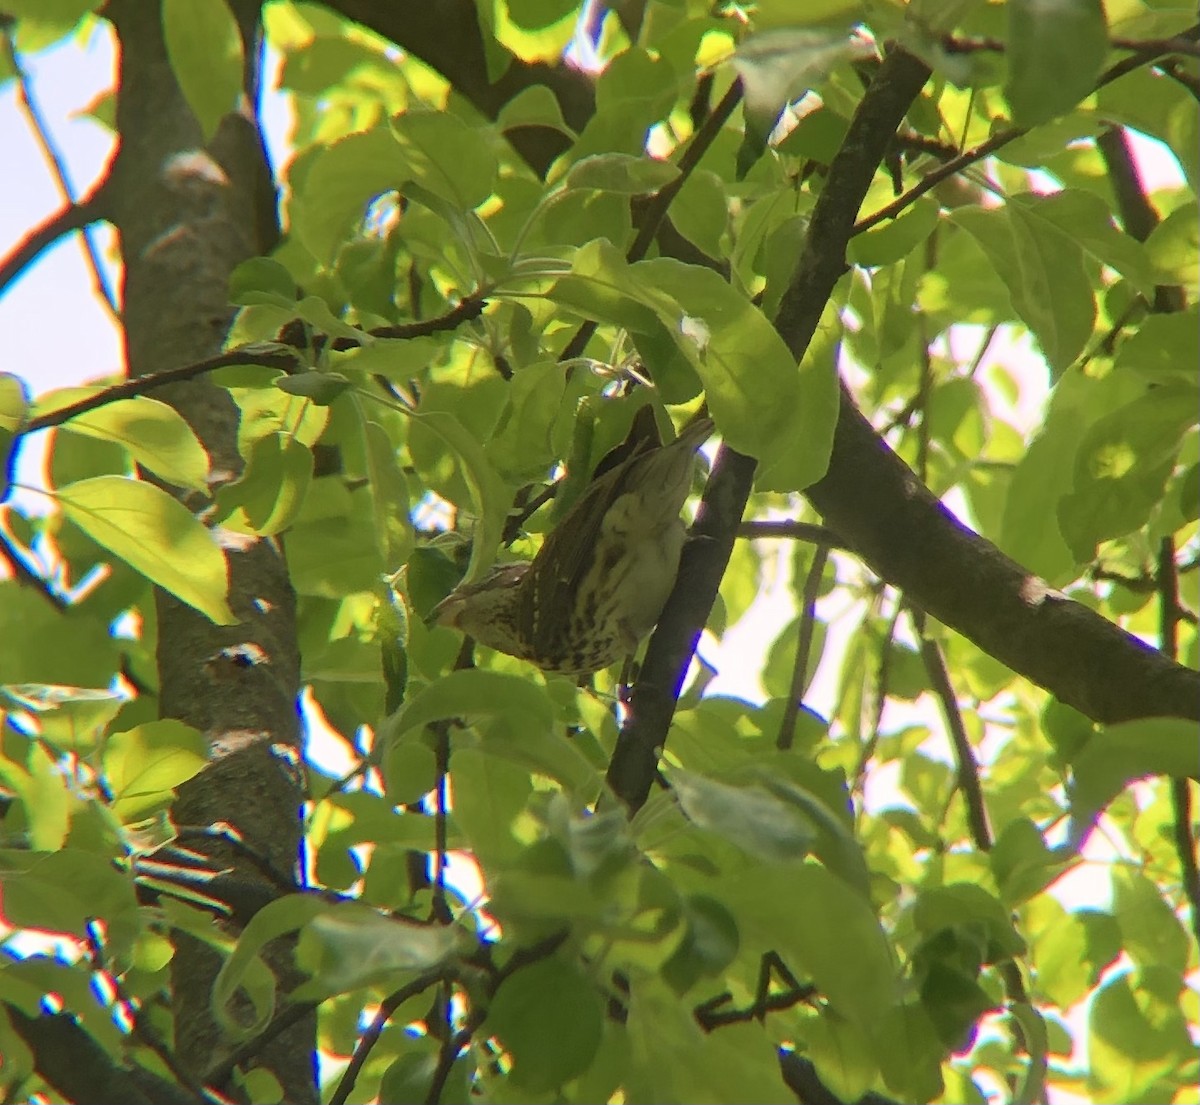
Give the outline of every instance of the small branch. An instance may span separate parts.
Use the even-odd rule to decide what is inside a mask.
[[[852,238],[887,220],[897,216],[910,206],[921,196],[930,191],[942,182],[995,152],[1005,145],[1027,133],[1027,128],[1012,128],[998,132],[983,143],[934,169],[915,185],[896,199],[855,224],[851,232]]]
[[[633,263],[644,257],[655,237],[671,203],[715,139],[741,99],[741,80],[734,82],[721,100],[704,121],[681,156],[678,164],[679,176],[653,196],[645,208],[635,238],[626,255],[627,262]],[[597,324],[590,320],[581,325],[560,354],[559,361],[564,362],[572,360],[580,356],[597,329]]]
[[[653,196],[643,212],[637,234],[626,255],[630,263],[642,259],[646,254],[671,204],[709,148],[718,136],[742,98],[741,80],[735,80],[714,109],[708,115],[681,156],[678,164],[679,174],[672,182],[661,189]]]
[[[808,1001],[817,994],[817,988],[810,983],[767,995],[748,1006],[740,1008],[724,1009],[719,1008],[731,999],[731,995],[726,992],[697,1007],[693,1012],[694,1018],[706,1033],[725,1025],[761,1020],[765,1014],[789,1009]]]
[[[256,365],[288,371],[296,366],[296,355],[285,351],[260,353],[233,350],[196,362],[128,379],[76,402],[33,419],[22,429],[22,435],[61,425],[80,415],[123,399],[134,397],[173,383],[189,380],[224,367],[235,365]]]
[[[1176,59],[1172,59],[1157,67],[1161,72],[1179,84],[1196,100],[1200,103],[1200,78],[1183,68],[1183,64]]]
[[[264,1030],[238,1047],[207,1072],[204,1081],[207,1086],[225,1087],[234,1071],[250,1059],[256,1058],[269,1043],[316,1012],[321,1004],[321,1000],[313,1000],[286,1007],[278,1014]]]
[[[1171,38],[1152,40],[1142,40],[1119,38],[1111,39],[1112,48],[1143,53],[1150,51],[1157,56],[1179,54],[1200,58],[1200,45],[1193,39],[1178,36]]]
[[[22,552],[4,529],[0,526],[0,558],[6,563],[13,578],[23,585],[30,587],[48,601],[58,613],[65,613],[70,609],[70,603],[55,591],[48,582],[31,568],[23,556]]]
[[[545,486],[519,508],[510,513],[505,523],[501,541],[503,546],[508,547],[515,541],[524,523],[546,503],[553,499],[557,492],[561,481],[555,481]]]
[[[777,748],[782,751],[790,750],[794,742],[796,724],[810,669],[811,654],[816,622],[815,606],[824,570],[828,561],[829,547],[818,543],[813,552],[813,558],[805,581],[798,632],[797,648],[788,700],[785,707],[776,743]]]
[[[875,683],[870,732],[862,748],[853,778],[853,792],[861,794],[868,766],[878,746],[881,734],[882,717],[890,687],[891,663],[893,652],[892,645],[902,608],[897,602],[881,645]]]
[[[1099,135],[1096,142],[1104,161],[1110,183],[1113,189],[1121,222],[1127,234],[1141,242],[1146,241],[1161,219],[1150,201],[1145,189],[1127,132],[1124,127],[1112,127]],[[1155,290],[1154,309],[1159,312],[1182,311],[1187,304],[1183,289],[1178,286],[1159,285]]]
[[[933,689],[939,700],[955,756],[958,785],[967,807],[967,818],[973,841],[980,851],[989,852],[994,844],[979,777],[979,768],[966,731],[942,650],[936,641],[926,635],[925,614],[913,609],[912,617],[920,642],[920,652]]]
[[[7,59],[16,76],[18,99],[26,115],[36,140],[52,170],[59,188],[69,208],[78,206],[75,190],[70,180],[66,164],[51,137],[49,127],[32,92],[32,84],[9,34],[2,36]],[[80,227],[85,255],[91,270],[97,294],[105,304],[114,320],[120,321],[120,310],[114,293],[104,273],[99,253],[93,240],[89,228],[92,219]],[[0,289],[6,285],[0,279]],[[96,196],[98,189],[94,189],[91,194]]]
[[[254,365],[291,371],[297,366],[299,354],[278,346],[270,351],[259,352],[247,347],[231,350],[200,361],[128,379],[74,403],[31,420],[21,431],[26,434],[60,425],[84,413],[123,399],[139,396],[166,385],[192,379],[221,368],[237,365]],[[481,296],[467,298],[445,315],[422,322],[381,327],[363,332],[374,338],[406,340],[452,329],[482,312],[487,301]],[[359,343],[352,338],[340,337],[326,343],[316,343],[316,347],[343,351],[359,348]]]
[[[740,523],[737,529],[737,537],[748,539],[795,539],[844,551],[851,551],[847,545],[825,526],[793,520],[753,520]]]
[[[107,176],[88,195],[77,202],[68,204],[37,227],[27,233],[0,264],[0,295],[4,294],[8,288],[32,263],[41,253],[67,234],[84,229],[91,224],[109,217],[106,190],[108,182]]]
[[[658,751],[666,740],[684,675],[719,587],[752,486],[756,461],[723,445],[719,449],[692,532],[704,538],[685,547],[678,579],[651,639],[632,698],[632,707],[618,739],[606,778],[611,789],[631,812],[641,808],[655,779]],[[908,109],[929,77],[928,67],[900,49],[887,54],[858,105],[841,148],[831,162],[825,185],[816,200],[795,275],[782,297],[775,326],[793,356],[800,361],[817,329],[824,306],[845,269],[845,243],[864,196]]]
[[[860,234],[886,220],[896,217],[918,198],[931,190],[944,180],[994,153],[1004,146],[1027,133],[1029,128],[1013,127],[998,132],[986,141],[935,169],[900,197],[854,225],[851,236]],[[1151,42],[1145,46],[1129,46],[1134,52],[1131,56],[1112,66],[1099,77],[1095,86],[1096,90],[1168,53],[1179,53],[1179,48],[1163,49],[1164,42]],[[1193,43],[1200,33],[1200,26],[1194,26],[1170,41],[1182,44]]]
[[[358,1040],[350,1060],[329,1100],[329,1105],[344,1105],[355,1086],[357,1079],[366,1061],[392,1016],[401,1005],[432,986],[449,979],[448,971],[441,969],[426,972],[385,998],[371,1023]]]
[[[471,1018],[471,1022],[459,1032],[449,1035],[443,1042],[439,1051],[438,1062],[434,1072],[426,1098],[426,1105],[438,1105],[448,1077],[455,1061],[464,1048],[467,1047],[474,1032],[482,1018],[476,1023],[475,1018]]]

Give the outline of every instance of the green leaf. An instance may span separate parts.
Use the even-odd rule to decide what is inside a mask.
[[[1108,50],[1108,34],[1101,0],[1008,0],[1008,57],[1009,73],[1005,91],[1016,125],[1028,128],[1067,111],[1092,91]]]
[[[525,846],[516,835],[518,820],[526,810],[532,790],[532,781],[528,770],[494,754],[489,748],[463,748],[454,750],[451,765],[451,779],[456,797],[455,817],[465,833],[475,854],[484,866],[513,862]]]
[[[172,496],[149,484],[117,476],[100,476],[59,488],[55,497],[65,515],[89,535],[150,580],[221,625],[231,625],[239,621],[227,605],[228,578],[225,558],[209,530]]]
[[[820,478],[827,466],[836,409],[836,387],[832,360],[808,356],[799,370],[781,338],[762,313],[715,272],[663,257],[629,266],[608,242],[598,241],[576,252],[572,275],[559,280],[551,295],[569,306],[578,305],[591,316],[615,323],[652,340],[646,354],[647,367],[661,390],[679,379],[672,401],[682,401],[696,392],[685,387],[679,376],[663,381],[663,366],[651,354],[666,339],[703,382],[710,410],[728,444],[760,460],[762,468],[771,471],[771,490],[800,489]]]
[[[754,134],[764,141],[788,103],[799,99],[806,91],[819,85],[841,62],[865,53],[864,44],[848,36],[854,17],[847,10],[844,26],[834,29],[785,27],[752,35],[740,43],[732,62],[743,82],[747,121]]]
[[[498,472],[515,481],[532,481],[544,478],[559,455],[553,436],[563,407],[566,381],[562,366],[551,360],[523,366],[513,377],[508,386],[509,399],[497,428],[487,446],[487,456]]]
[[[1051,367],[1059,374],[1071,364],[1092,332],[1096,311],[1092,288],[1083,264],[1083,253],[1079,243],[1065,233],[1050,229],[1046,222],[1034,218],[1022,205],[1013,203],[996,210],[961,208],[951,215],[952,220],[969,233],[982,248],[1007,287],[1015,312],[1033,333]]]
[[[472,541],[471,557],[464,583],[476,582],[492,564],[499,546],[511,498],[505,486],[489,463],[485,452],[477,437],[465,428],[459,420],[447,412],[429,411],[411,416],[439,437],[458,456],[477,519]]]
[[[701,1031],[687,1004],[661,982],[636,975],[631,979],[627,1031],[630,1055],[624,1069],[624,1082],[629,1101],[662,1102],[754,1102],[763,1105],[794,1105],[797,1095],[782,1082],[778,1050],[772,1031],[760,1024],[738,1023],[724,1025],[707,1035]],[[663,1056],[681,1056],[681,1061],[666,1063]]]
[[[1178,1003],[1179,980],[1177,975],[1169,987],[1153,987],[1153,977],[1136,980],[1134,975],[1127,973],[1111,977],[1097,992],[1088,1007],[1088,1099],[1098,1105],[1124,1105],[1131,1102],[1153,1102],[1164,1096],[1162,1086],[1186,1077],[1186,1071],[1195,1064],[1195,1048],[1189,1036],[1187,1021]]]
[[[229,298],[231,303],[238,305],[270,304],[291,309],[297,300],[297,290],[295,281],[288,270],[277,261],[264,257],[253,257],[239,264],[229,278]]]
[[[772,867],[755,864],[724,878],[720,895],[738,919],[743,948],[773,948],[787,959],[793,971],[806,972],[838,1013],[870,1031],[894,1003],[897,995],[896,966],[891,947],[868,903],[836,875],[812,863]]]
[[[175,719],[162,719],[140,725],[130,730],[113,734],[105,744],[102,763],[107,784],[113,798],[114,812],[126,823],[137,820],[170,799],[175,787],[197,774],[207,763],[207,743],[199,731]]]
[[[461,933],[453,927],[409,922],[383,914],[361,903],[344,901],[316,914],[303,925],[297,961],[315,977],[304,990],[324,995],[339,994],[377,983],[394,984],[398,972],[429,971],[443,964],[455,950]]]
[[[237,23],[225,0],[163,0],[162,9],[163,32],[169,59],[179,85],[200,126],[206,142],[211,139],[224,116],[235,111],[242,93],[243,67],[244,63],[243,46]],[[214,162],[209,162],[211,172],[219,171]]]
[[[874,1084],[878,1071],[873,1042],[861,1027],[832,1015],[804,1019],[802,1031],[807,1050],[824,1084],[842,1101],[858,1101]]]
[[[1127,534],[1144,525],[1163,496],[1183,436],[1195,423],[1200,394],[1194,386],[1173,383],[1151,389],[1148,393],[1098,420],[1084,435],[1075,458],[1073,490],[1058,503],[1058,517],[1064,538],[1079,563],[1090,561],[1099,542]]]
[[[11,481],[10,458],[16,437],[28,415],[28,396],[24,383],[18,376],[0,372],[0,502],[7,498]]]
[[[206,450],[190,426],[174,408],[156,399],[140,396],[114,402],[76,416],[62,425],[60,430],[118,444],[123,447],[135,461],[173,485],[191,490],[208,491],[209,458]],[[55,393],[56,405],[61,398],[71,402],[96,389],[71,389]]]
[[[40,735],[61,750],[70,750],[82,753],[90,752],[108,723],[128,701],[128,696],[118,690],[43,684],[17,683],[0,686],[0,698],[7,698],[12,705],[36,718]],[[81,644],[73,635],[73,644]]]
[[[662,978],[682,997],[700,977],[718,977],[734,960],[739,949],[740,941],[736,918],[719,900],[697,893],[684,899],[683,906],[686,929],[684,938],[670,958],[661,968]]]
[[[391,132],[405,162],[407,177],[447,202],[459,213],[466,213],[487,200],[496,185],[497,163],[489,145],[481,140],[478,132],[456,116],[445,112],[407,111],[392,118]]]
[[[63,25],[69,28],[85,15],[102,6],[102,0],[4,0],[0,5],[0,10],[22,20],[28,19]]]
[[[1195,290],[1200,259],[1200,234],[1197,205],[1190,203],[1179,206],[1153,230],[1146,242],[1146,248],[1155,272],[1158,283],[1168,285],[1180,285]]]
[[[1060,586],[1076,577],[1076,560],[1058,525],[1046,523],[1048,519],[1057,519],[1058,502],[1071,492],[1076,456],[1089,424],[1135,396],[1140,388],[1133,377],[1110,374],[1102,380],[1092,380],[1079,371],[1068,372],[1054,388],[1044,423],[1017,464],[1011,478],[998,544],[1003,551],[1023,566],[1047,580],[1053,586]]]
[[[906,257],[925,242],[938,224],[940,213],[938,202],[920,196],[914,205],[897,217],[852,238],[848,247],[848,257],[854,264],[866,266],[879,266],[892,264]]]
[[[370,202],[383,193],[400,188],[407,172],[407,163],[388,128],[380,126],[370,130],[352,134],[312,154],[305,173],[298,184],[292,207],[293,228],[299,239],[319,262],[329,262],[353,226],[361,221]]]
[[[675,165],[648,157],[615,152],[588,156],[574,163],[562,182],[567,188],[590,189],[628,195],[652,194],[673,182],[679,175],[679,170]]]
[[[255,442],[241,477],[235,482],[220,488],[217,499],[222,511],[231,513],[223,518],[223,524],[233,529],[265,535],[274,535],[289,528],[299,513],[312,480],[314,461],[312,451],[289,434],[276,433],[264,436]]]
[[[496,119],[496,127],[502,132],[529,126],[544,127],[558,131],[572,138],[577,136],[565,121],[557,97],[544,84],[536,84],[523,89],[505,102]]]
[[[121,665],[118,650],[107,623],[87,616],[85,610],[74,610],[69,622],[40,595],[12,580],[0,582],[0,682],[12,684],[69,685],[75,687],[102,687],[108,685]],[[69,623],[71,648],[62,648],[62,636]]]
[[[763,770],[763,783],[774,795],[791,805],[804,819],[813,837],[811,849],[826,867],[862,895],[866,900],[870,900],[870,874],[859,842],[847,826],[817,794],[787,778],[783,772],[771,776]]]
[[[270,941],[301,928],[318,916],[337,908],[332,904],[314,895],[292,894],[272,901],[254,915],[241,933],[232,952],[222,965],[213,984],[210,1007],[215,1021],[234,1038],[249,1035],[261,1030],[273,1015],[275,1003],[275,978],[258,953]],[[252,1017],[247,1017],[240,1001],[236,1014],[230,1006],[240,989],[250,999]]]
[[[1104,727],[1088,741],[1072,764],[1074,780],[1070,790],[1072,822],[1069,838],[1078,842],[1090,830],[1094,816],[1131,782],[1151,774],[1161,774],[1179,778],[1198,775],[1194,722],[1176,718],[1144,718]]]
[[[569,962],[551,957],[514,972],[501,983],[489,1008],[484,1029],[497,1037],[512,1058],[511,1078],[514,1085],[531,1094],[547,1093],[586,1071],[599,1048],[603,1018],[602,1002],[591,979]]]
[[[1144,319],[1133,334],[1120,344],[1114,364],[1114,372],[1131,371],[1141,374],[1149,383],[1156,384],[1179,382],[1190,383],[1196,379],[1195,365],[1200,364],[1200,309],[1193,306],[1187,310],[1165,314],[1153,314]]]
[[[1115,866],[1112,871],[1113,897],[1113,912],[1122,935],[1125,950],[1138,968],[1145,970],[1161,965],[1183,976],[1187,971],[1191,942],[1189,936],[1167,900],[1163,897],[1162,888],[1143,874],[1128,866]]]
[[[816,833],[808,817],[793,805],[776,797],[762,785],[732,786],[677,768],[663,769],[685,813],[694,824],[729,840],[754,858],[772,862],[802,861],[811,849]]]
[[[25,854],[18,872],[5,871],[3,880],[5,920],[15,927],[63,932],[84,937],[89,920],[99,917],[111,921],[133,916],[137,910],[132,881],[114,867],[109,857],[68,847],[48,855]]]
[[[407,562],[413,550],[413,535],[409,512],[409,495],[405,475],[397,460],[396,450],[383,427],[374,421],[366,421],[362,424],[366,461],[371,492],[375,531],[382,561],[386,569],[394,569]]]
[[[329,406],[341,395],[353,387],[353,382],[341,373],[322,370],[315,370],[282,376],[275,381],[275,387],[287,394],[309,399],[318,406]]]
[[[1042,834],[1030,819],[1022,817],[1009,822],[1001,831],[991,852],[988,857],[1004,902],[1014,908],[1038,894],[1058,878],[1074,859],[1046,847]]]
[[[553,723],[554,713],[550,700],[542,689],[522,677],[478,669],[466,669],[451,672],[435,681],[410,698],[397,714],[387,720],[381,728],[381,737],[393,739],[416,727],[447,718],[474,718],[510,714],[528,727],[547,728]]]
[[[1034,227],[1044,219],[1053,232],[1065,234],[1082,248],[1085,254],[1123,275],[1145,296],[1153,297],[1155,280],[1148,254],[1143,244],[1115,226],[1110,208],[1098,195],[1078,189],[1066,189],[1049,195],[1027,193],[1014,196],[1009,201],[1030,215]]]

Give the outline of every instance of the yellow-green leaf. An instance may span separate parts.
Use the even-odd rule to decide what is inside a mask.
[[[154,485],[110,474],[80,481],[59,489],[56,498],[65,515],[99,543],[155,583],[220,624],[234,624],[237,620],[227,604],[228,579],[225,558],[209,530],[175,499]]]

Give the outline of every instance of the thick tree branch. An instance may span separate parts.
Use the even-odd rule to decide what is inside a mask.
[[[632,700],[630,715],[620,735],[608,773],[608,784],[628,807],[635,810],[644,802],[654,777],[658,750],[664,744],[680,686],[727,564],[753,480],[755,461],[724,446],[718,452],[693,530],[697,537],[685,550],[678,580],[652,638]],[[915,57],[897,49],[886,57],[865,93],[814,208],[805,247],[793,282],[784,295],[776,325],[798,361],[816,330],[824,306],[845,268],[844,251],[857,211],[890,142],[910,105],[930,73]]]

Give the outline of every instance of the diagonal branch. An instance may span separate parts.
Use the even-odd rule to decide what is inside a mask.
[[[36,141],[52,170],[61,193],[69,206],[77,205],[77,200],[64,158],[51,137],[49,126],[33,94],[32,83],[10,36],[6,34],[2,36],[7,61],[15,74],[18,100],[27,117]],[[120,311],[115,294],[105,274],[100,256],[90,231],[90,224],[81,225],[83,247],[93,278],[97,294],[104,303],[113,319],[119,319]]]
[[[24,236],[0,263],[0,296],[4,293],[44,251],[65,235],[82,230],[93,223],[109,218],[106,189],[109,180],[105,176],[88,195],[74,203],[70,203]]]
[[[654,777],[658,752],[665,740],[686,669],[717,592],[752,485],[756,461],[722,445],[714,464],[692,532],[699,537],[686,548],[678,579],[648,648],[641,675],[633,693],[630,715],[622,729],[607,776],[610,787],[632,811],[644,803]],[[909,106],[927,80],[930,71],[914,56],[897,49],[884,60],[859,104],[842,147],[831,163],[826,183],[814,207],[805,248],[792,284],[785,292],[776,325],[797,360],[802,356],[816,330],[824,305],[845,269],[844,252],[854,219],[878,166]]]
[[[919,198],[942,182],[992,154],[1004,146],[1028,133],[1029,128],[1013,127],[998,132],[986,141],[939,166],[895,200],[857,223],[852,233],[860,234],[886,220],[897,216]],[[1151,42],[1136,48],[1133,44],[1123,47],[1135,50],[1130,56],[1113,65],[1098,78],[1095,86],[1096,90],[1174,50],[1164,42]],[[1181,33],[1173,42],[1185,44],[1194,43],[1200,36],[1200,24]]]

